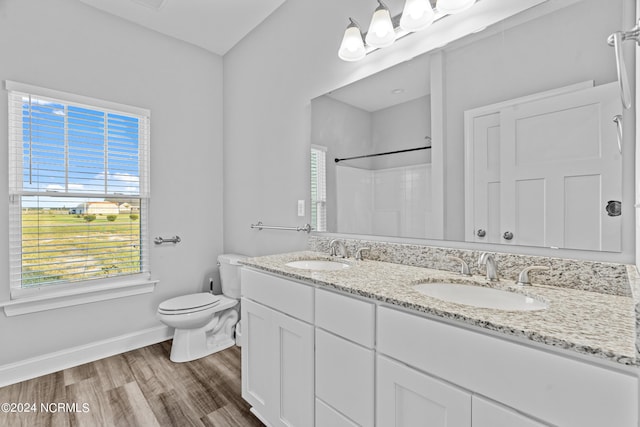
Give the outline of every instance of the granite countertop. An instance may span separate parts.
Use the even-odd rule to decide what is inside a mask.
[[[352,267],[337,271],[314,271],[288,267],[286,263],[298,260],[333,259],[325,253],[303,251],[251,258],[241,261],[247,266],[368,298],[420,312],[460,322],[601,358],[625,365],[640,365],[640,352],[638,331],[640,327],[640,295],[634,292],[634,297],[622,296],[544,285],[518,286],[512,281],[489,282],[482,276],[465,276],[451,272],[377,261],[346,259]],[[413,289],[416,284],[441,281],[494,287],[524,294],[548,303],[548,309],[536,311],[508,311],[476,307],[444,301],[424,295]],[[630,276],[633,290],[640,289],[640,278]]]

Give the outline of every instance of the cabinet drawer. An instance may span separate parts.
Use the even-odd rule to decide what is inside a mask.
[[[317,328],[316,333],[316,396],[332,406],[360,425],[367,426],[373,425],[374,415],[374,351],[370,350]]]
[[[369,348],[373,348],[375,335],[375,304],[363,301],[340,294],[320,289],[316,289],[315,300],[315,321],[317,326]]]
[[[313,289],[311,286],[245,268],[241,269],[241,290],[244,297],[255,301],[285,313],[286,314],[310,323],[313,323]]]
[[[546,427],[546,426],[534,420],[496,403],[487,400],[477,396],[472,396],[472,427],[511,427],[515,426],[522,427]]]
[[[572,358],[552,353],[422,317],[379,306],[377,347],[378,351],[395,358],[419,369],[500,402],[506,405],[555,425],[580,427],[612,425],[621,426],[637,426],[638,379],[632,375],[579,361]]]
[[[315,427],[357,427],[359,426],[336,411],[328,405],[320,400],[316,399]]]

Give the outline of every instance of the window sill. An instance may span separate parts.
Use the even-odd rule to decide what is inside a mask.
[[[139,280],[113,283],[108,283],[97,286],[61,290],[56,292],[48,292],[42,295],[23,297],[9,301],[0,302],[0,307],[4,308],[5,315],[8,317],[44,311],[101,301],[153,292],[158,280],[140,279]]]

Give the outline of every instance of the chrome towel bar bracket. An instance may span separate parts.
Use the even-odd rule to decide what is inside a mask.
[[[154,243],[158,245],[160,245],[166,243],[172,243],[176,244],[182,241],[180,237],[176,235],[176,236],[170,238],[156,237],[154,239]]]
[[[261,220],[256,223],[258,224],[250,224],[250,228],[259,230],[266,229],[282,230],[297,231],[304,231],[308,233],[312,232],[312,228],[310,224],[306,224],[300,228],[299,226],[293,227],[274,226],[264,225]]]

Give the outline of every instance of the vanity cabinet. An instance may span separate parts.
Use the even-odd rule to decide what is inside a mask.
[[[308,427],[314,424],[314,328],[312,324],[313,318],[313,288],[303,284],[249,270],[243,268],[241,277],[243,295],[241,304],[242,318],[242,397],[252,405],[252,412],[268,426]]]
[[[536,426],[534,420],[565,427],[598,427],[605,426],[638,427],[638,377],[614,368],[609,369],[573,358],[487,334],[480,330],[475,331],[386,307],[379,307],[377,314],[377,353],[399,361],[415,370],[465,390],[472,396],[483,396],[511,408],[525,417],[532,418],[529,425]],[[478,413],[479,421],[495,427],[491,420],[508,417],[496,407]]]
[[[315,351],[316,359],[315,363],[316,381],[315,389],[316,401],[316,427],[333,427],[337,425],[354,426],[374,426],[375,354],[374,349],[375,307],[373,303],[364,301],[321,289],[316,289],[315,298],[315,319],[316,329],[315,338],[316,346]]]
[[[252,410],[267,426],[316,427],[396,427],[420,425],[451,427],[540,427],[550,425],[566,427],[639,427],[638,403],[640,390],[637,373],[612,363],[596,363],[588,358],[561,352],[523,339],[504,337],[485,330],[434,317],[429,317],[374,301],[244,268],[242,272],[242,397],[252,405]]]

